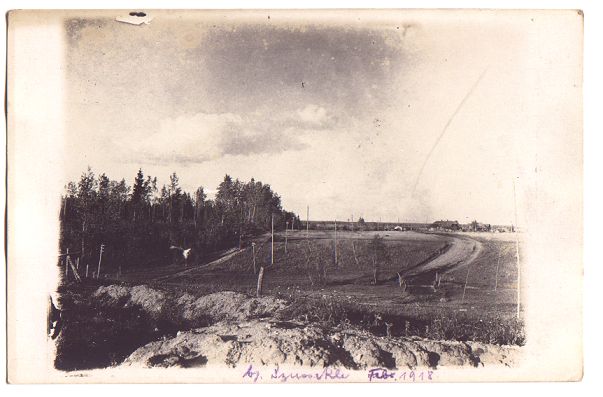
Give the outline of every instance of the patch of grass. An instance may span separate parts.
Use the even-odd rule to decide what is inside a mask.
[[[365,306],[335,301],[329,298],[292,298],[287,308],[279,313],[279,320],[295,320],[322,323],[328,326],[340,326],[353,325],[361,327],[379,336],[409,337],[414,336],[437,340],[474,341],[485,343],[501,345],[525,345],[524,326],[523,322],[513,317],[506,316],[498,317],[491,315],[478,317],[474,314],[441,310],[437,313],[398,314],[383,312],[367,311]]]
[[[426,338],[440,340],[475,341],[492,344],[503,345],[525,345],[525,340],[524,325],[522,321],[517,319],[493,318],[478,319],[452,314],[454,315],[440,315],[430,321],[423,331],[418,335]]]

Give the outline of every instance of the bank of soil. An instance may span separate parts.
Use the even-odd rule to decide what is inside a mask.
[[[119,365],[187,367],[220,364],[234,366],[248,363],[310,365],[338,365],[353,369],[375,366],[402,368],[451,366],[514,365],[520,347],[470,341],[430,340],[416,335],[431,324],[398,317],[387,317],[366,313],[350,312],[327,301],[294,301],[271,296],[257,298],[240,293],[226,291],[200,296],[181,291],[154,288],[144,285],[107,285],[84,291],[64,291],[62,304],[65,316],[65,325],[59,338],[56,368],[67,370],[94,368]]]

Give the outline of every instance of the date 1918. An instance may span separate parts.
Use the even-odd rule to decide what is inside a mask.
[[[369,382],[380,381],[409,382],[413,382],[432,381],[434,372],[430,370],[424,371],[391,371],[385,368],[373,368],[368,371],[368,376]]]

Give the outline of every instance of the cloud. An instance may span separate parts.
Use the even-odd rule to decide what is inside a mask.
[[[243,130],[224,138],[223,145],[225,154],[238,155],[249,155],[266,153],[273,154],[284,152],[290,150],[301,150],[308,146],[299,140],[299,136],[295,135],[294,131],[290,129],[284,132],[272,131],[250,130]]]
[[[298,109],[295,113],[295,119],[302,124],[307,127],[316,128],[325,128],[333,124],[334,119],[332,115],[323,107],[311,104],[309,104],[302,109]]]
[[[231,113],[216,114],[206,113],[198,113],[191,116],[181,116],[174,118],[168,118],[161,121],[157,132],[143,139],[125,141],[125,146],[133,148],[134,153],[138,161],[163,164],[168,163],[201,163],[217,159],[227,155],[240,156],[247,156],[267,153],[271,154],[283,152],[289,150],[299,150],[306,147],[290,129],[279,131],[269,128],[263,117],[257,114],[243,116]]]

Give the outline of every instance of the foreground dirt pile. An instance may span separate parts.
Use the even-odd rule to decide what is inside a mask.
[[[332,327],[325,324],[303,321],[277,321],[286,317],[287,302],[271,296],[257,298],[234,292],[220,292],[199,297],[184,293],[170,293],[143,285],[131,287],[119,285],[101,286],[93,294],[94,299],[102,305],[118,310],[137,307],[157,321],[167,320],[188,330],[172,334],[138,348],[121,364],[126,366],[161,367],[192,367],[208,365],[223,365],[234,366],[252,363],[262,365],[339,366],[351,369],[364,369],[372,367],[401,368],[464,366],[514,365],[519,353],[519,346],[502,346],[471,342],[435,341],[412,337],[380,337],[353,325]]]
[[[130,287],[118,285],[100,286],[95,292],[93,296],[105,305],[117,307],[128,307],[132,305],[138,306],[154,319],[166,317],[174,321],[186,321],[193,322],[197,320],[204,320],[214,322],[222,320],[240,320],[273,316],[286,307],[286,302],[280,299],[268,296],[257,298],[253,298],[243,294],[228,291],[220,292],[198,297],[185,293],[176,296],[144,285]]]
[[[352,369],[364,369],[370,367],[405,368],[455,366],[513,365],[520,348],[513,346],[499,346],[470,342],[431,341],[412,338],[396,338],[378,337],[358,329],[335,330],[309,324],[260,319],[241,323],[221,322],[205,328],[182,332],[172,338],[150,343],[138,349],[127,358],[123,365],[130,366],[191,367],[207,365],[232,365],[253,363],[263,365],[340,366]]]

